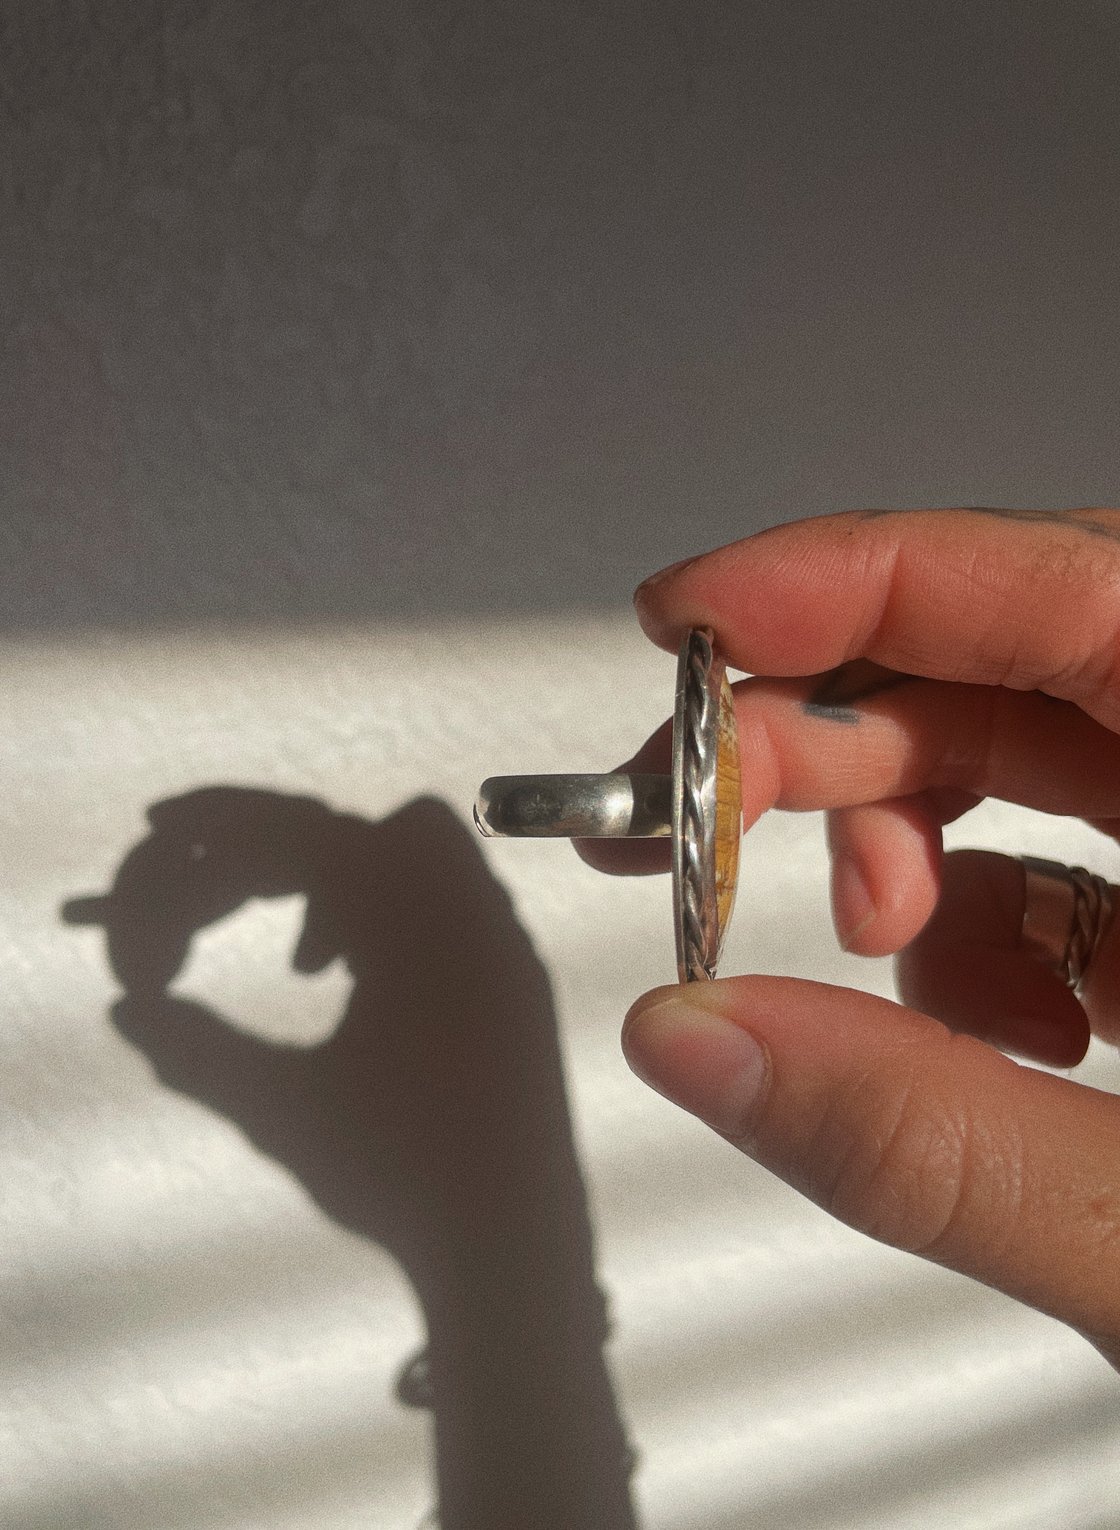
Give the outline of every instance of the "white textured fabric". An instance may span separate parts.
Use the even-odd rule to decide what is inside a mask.
[[[304,1191],[298,1177],[247,1142],[236,1117],[167,1088],[106,1015],[115,994],[99,931],[63,927],[58,909],[76,894],[105,889],[124,851],[142,836],[141,807],[183,789],[224,781],[313,794],[376,824],[422,793],[442,799],[465,825],[477,780],[496,769],[595,768],[622,755],[665,711],[673,667],[622,617],[591,622],[197,637],[190,635],[7,647],[9,705],[3,748],[6,965],[0,1045],[4,1412],[0,1520],[15,1527],[349,1530],[418,1525],[436,1497],[428,1415],[397,1400],[398,1375],[424,1340],[418,1301],[385,1246],[343,1230]],[[1120,1518],[1116,1377],[1080,1339],[1008,1300],[842,1229],[632,1079],[619,1055],[618,1023],[633,994],[673,973],[669,891],[663,879],[620,882],[593,874],[561,843],[478,842],[550,975],[579,1152],[612,1321],[607,1362],[636,1460],[633,1505],[645,1530],[754,1525],[825,1530],[1102,1527]],[[316,1045],[332,1030],[352,986],[340,964],[311,979],[287,971],[302,900],[289,896],[250,903],[201,937],[176,989],[255,1034]],[[823,841],[816,818],[773,814],[746,839],[742,893],[725,967],[799,973],[889,991],[889,967],[839,955],[828,929]],[[968,841],[1052,851],[1118,871],[1089,830],[994,808],[968,821]],[[387,959],[419,972],[444,935],[423,929]],[[1116,1060],[1094,1052],[1085,1076],[1110,1088],[1120,1081]],[[392,917],[373,903],[363,914],[373,926]],[[506,957],[486,952],[483,974]]]

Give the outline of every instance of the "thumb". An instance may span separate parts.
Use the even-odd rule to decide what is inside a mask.
[[[847,1223],[884,1242],[922,1255],[992,1285],[1075,1326],[1120,1366],[1120,1098],[1019,1065],[986,1044],[948,1030],[934,1019],[865,993],[785,978],[743,977],[652,991],[628,1014],[622,1041],[630,1066],[652,1087],[711,1125],[730,1142]]]

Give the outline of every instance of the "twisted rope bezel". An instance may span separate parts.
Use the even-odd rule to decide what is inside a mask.
[[[1069,877],[1074,889],[1074,903],[1071,933],[1064,960],[1066,984],[1074,991],[1080,989],[1089,963],[1112,917],[1113,909],[1111,889],[1104,879],[1079,866],[1069,868]]]
[[[692,629],[682,644],[678,661],[673,754],[673,872],[678,974],[682,982],[706,980],[714,977],[721,937],[716,892],[715,839],[716,783],[720,697],[724,668],[714,649],[711,630]]]
[[[1027,877],[1020,944],[1075,992],[1081,992],[1089,966],[1114,917],[1114,893],[1108,881],[1084,868],[1028,855],[1019,857]]]

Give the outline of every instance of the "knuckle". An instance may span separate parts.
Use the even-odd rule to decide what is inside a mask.
[[[891,1070],[890,1080],[869,1076],[851,1082],[835,1096],[819,1128],[812,1152],[819,1169],[815,1197],[831,1214],[881,1242],[935,1259],[966,1242],[981,1210],[989,1231],[1013,1221],[1018,1179],[1018,1157],[1012,1146],[987,1143],[967,1112],[953,1106],[950,1095],[931,1089],[928,1074],[903,1067]],[[946,1036],[947,1047],[979,1044],[966,1037]],[[996,1198],[1004,1204],[992,1218]]]
[[[1056,697],[1076,698],[1097,690],[1110,676],[1117,632],[1120,628],[1120,526],[1113,512],[1060,512],[1036,522],[1030,548],[1025,545],[1019,578],[1006,580],[981,559],[977,571],[983,609],[989,612],[989,628],[982,648],[995,656],[987,682],[1013,690],[1040,689]],[[1053,623],[1024,621],[1023,587],[1032,588],[1038,583],[1056,591],[1069,590],[1058,641]]]
[[[1120,528],[1115,513],[1097,512],[1092,518],[1070,517],[1071,535],[1050,539],[1038,552],[1030,577],[1046,577],[1069,587],[1072,605],[1065,626],[1066,645],[1055,663],[1051,633],[1046,628],[1022,635],[1028,650],[1039,649],[1033,670],[1042,679],[1042,688],[1056,696],[1080,695],[1113,688],[1117,678],[1116,634],[1120,629]],[[1099,535],[1085,535],[1091,529]]]

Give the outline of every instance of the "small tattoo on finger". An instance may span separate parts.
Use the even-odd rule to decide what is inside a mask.
[[[803,705],[803,711],[808,715],[830,721],[851,725],[860,722],[860,712],[855,704],[896,688],[916,677],[890,669],[867,660],[853,660],[819,676],[816,685]]]

